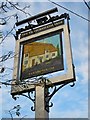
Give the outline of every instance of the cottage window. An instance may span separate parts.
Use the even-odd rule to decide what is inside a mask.
[[[47,54],[49,51],[49,50],[45,50]]]
[[[42,63],[42,59],[44,58],[40,57],[39,59],[41,64]]]
[[[28,53],[27,54],[26,52],[25,57],[28,57]]]
[[[50,56],[46,55],[46,59],[47,58]]]
[[[28,64],[28,60],[25,60],[24,63],[24,65],[27,65]]]
[[[55,56],[55,53],[52,53],[52,56]]]
[[[35,59],[32,59],[32,66],[36,65],[35,64]]]

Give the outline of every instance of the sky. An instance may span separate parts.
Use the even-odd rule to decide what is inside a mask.
[[[56,14],[69,13],[70,17],[70,28],[71,32],[70,33],[72,50],[73,60],[75,68],[76,81],[74,87],[70,87],[70,85],[69,84],[63,88],[58,91],[53,97],[50,101],[54,104],[52,108],[50,108],[49,118],[88,118],[88,22],[85,20],[57,6],[49,2],[43,2],[37,1],[39,2],[33,2],[33,1],[29,3],[31,6],[29,11],[31,15],[35,15],[38,13],[40,13],[49,9],[56,7],[58,8],[58,13],[56,13]],[[21,113],[20,117],[33,118],[35,117],[35,112],[31,112],[30,107],[34,105],[33,104],[28,98],[20,96],[19,97],[16,101],[12,99],[12,97],[10,94],[10,87],[2,86],[2,89],[0,89],[0,114],[0,118],[6,117],[4,118],[10,118],[10,115],[8,111],[12,109],[15,106],[19,104],[20,104],[21,108],[20,113]],[[62,5],[67,8],[83,16],[88,19],[88,9],[84,3],[83,0],[80,2],[72,2],[60,2],[60,0],[58,0],[58,4]],[[0,49],[2,48],[2,52],[3,54],[8,52],[9,51],[15,51],[15,41],[10,35],[7,39],[7,41],[4,41],[4,42]],[[5,67],[9,67],[12,68],[14,63],[13,60],[8,60],[4,63],[3,63]],[[12,78],[12,71],[8,70],[7,69],[7,73],[8,75],[1,80],[3,80]],[[12,113],[13,117],[17,117],[18,118],[15,114],[15,111],[12,111]],[[12,22],[8,24],[8,26],[12,26],[14,21],[13,19]],[[1,26],[0,30],[4,30],[5,28]],[[22,14],[21,17],[18,19],[22,20],[23,19]],[[12,12],[8,14],[14,13],[16,11],[10,11]],[[1,55],[1,51],[0,53]]]

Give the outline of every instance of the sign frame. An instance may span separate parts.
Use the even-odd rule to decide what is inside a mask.
[[[55,72],[59,71],[64,70],[63,56],[63,52],[62,39],[63,30],[49,33],[44,35],[45,36],[40,36],[36,38],[28,40],[28,41],[21,44],[21,58],[20,62],[21,66],[20,67],[18,80],[19,79],[22,81],[26,79],[27,79],[38,76],[44,75]]]
[[[18,85],[14,84],[17,83],[21,80],[16,79],[18,78],[19,68],[19,61],[20,45],[22,42],[27,41],[34,38],[38,37],[42,35],[46,35],[45,34],[61,30],[62,29],[64,33],[64,41],[65,45],[64,43],[66,57],[67,61],[66,59],[67,65],[67,73],[63,74],[64,75],[54,76],[48,79],[51,81],[51,84],[57,85],[61,84],[65,82],[74,82],[75,80],[75,76],[73,63],[72,56],[71,46],[70,39],[70,35],[68,27],[68,24],[63,24],[61,25],[54,26],[54,27],[49,29],[49,28],[44,31],[41,31],[25,37],[18,39],[16,42],[15,52],[14,63],[13,79],[15,80],[12,81],[11,94],[13,95],[17,95],[21,93],[28,92],[26,91],[31,91],[35,90],[35,85],[29,84],[28,83],[24,84],[18,84],[20,85],[16,84]],[[50,87],[50,84],[46,84],[49,85]]]

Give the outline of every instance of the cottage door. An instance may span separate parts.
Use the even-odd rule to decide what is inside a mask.
[[[36,65],[35,64],[35,59],[33,59],[32,62],[32,66]]]

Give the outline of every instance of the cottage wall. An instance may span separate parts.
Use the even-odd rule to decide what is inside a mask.
[[[57,57],[58,54],[57,51],[53,52],[45,51],[45,54],[31,57],[27,56],[26,58],[24,54],[24,60],[23,63],[24,61],[23,66],[24,64],[23,69],[24,71],[26,68],[30,68],[41,63],[54,58]],[[27,64],[25,64],[26,61]]]

